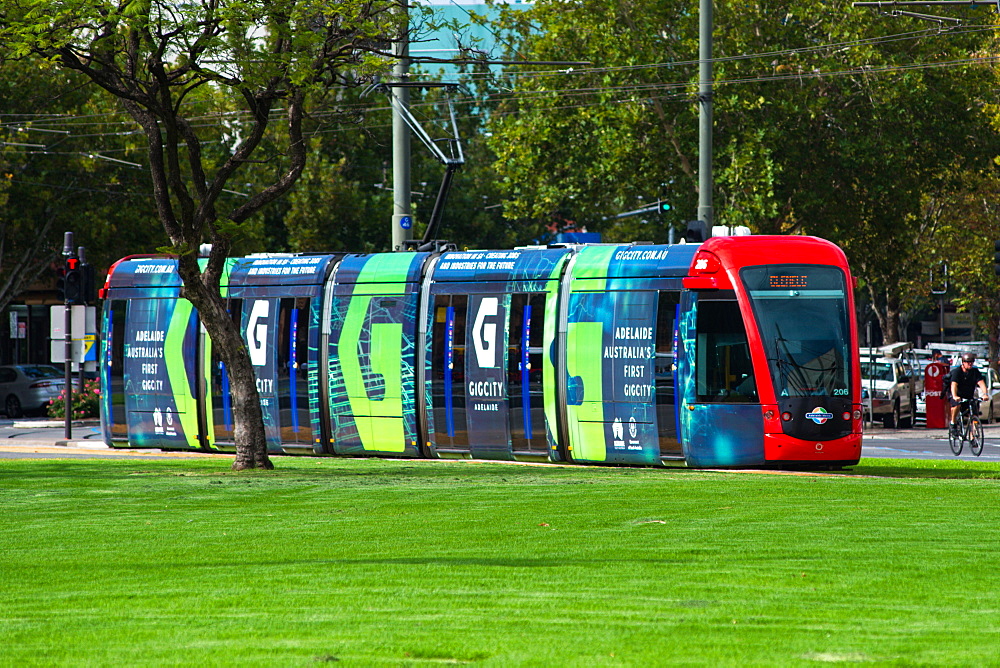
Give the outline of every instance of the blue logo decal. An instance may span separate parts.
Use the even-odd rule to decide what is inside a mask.
[[[834,417],[832,413],[827,412],[823,407],[815,407],[812,412],[806,414],[805,417],[812,420],[815,424],[821,425],[830,419]]]
[[[399,224],[402,229],[411,229],[412,225],[412,216],[404,216],[399,219]]]

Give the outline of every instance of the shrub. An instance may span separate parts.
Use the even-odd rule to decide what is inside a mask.
[[[72,409],[71,418],[76,419],[99,417],[100,388],[98,380],[85,380],[83,392],[75,387],[72,393]],[[52,401],[47,408],[49,416],[55,418],[65,418],[65,390],[60,396]]]

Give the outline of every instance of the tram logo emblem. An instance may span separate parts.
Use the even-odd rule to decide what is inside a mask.
[[[806,414],[805,417],[812,420],[815,424],[822,425],[830,419],[834,417],[832,413],[827,412],[823,407],[815,407],[812,412]]]
[[[265,300],[256,300],[253,305],[247,327],[247,339],[249,355],[253,366],[266,366],[267,362],[266,348],[267,330],[267,323],[259,321],[266,319],[269,313],[269,302]]]
[[[617,450],[625,450],[624,431],[624,426],[620,417],[616,417],[612,423],[612,427],[613,447]]]
[[[473,341],[479,368],[493,368],[497,367],[496,358],[497,347],[496,342],[497,324],[484,322],[487,317],[495,317],[498,313],[498,297],[487,297],[482,299],[473,325]]]

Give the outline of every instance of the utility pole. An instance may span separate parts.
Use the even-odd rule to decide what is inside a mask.
[[[64,290],[64,352],[65,356],[64,369],[64,436],[67,441],[72,438],[72,427],[71,423],[73,390],[72,385],[72,306],[78,296],[72,286],[78,281],[79,273],[77,267],[78,260],[74,250],[74,237],[73,232],[67,230],[64,234],[64,245],[62,253],[65,259]],[[77,279],[70,278],[77,275]]]
[[[405,242],[412,239],[413,218],[411,211],[410,130],[404,118],[403,110],[408,110],[409,102],[409,89],[406,85],[392,86],[390,94],[395,96],[397,105],[393,105],[392,122],[393,162],[393,205],[392,228],[392,250],[404,250]],[[401,3],[399,10],[402,16],[399,39],[396,44],[395,51],[397,57],[393,70],[396,83],[408,84],[409,71],[408,9],[405,3]]]
[[[699,38],[699,194],[698,220],[705,221],[710,234],[714,222],[712,161],[713,143],[712,138],[713,126],[712,104],[713,90],[712,43],[713,17],[713,0],[699,0],[700,25]]]

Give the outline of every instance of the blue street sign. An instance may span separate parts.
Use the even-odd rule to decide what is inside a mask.
[[[410,229],[412,226],[412,216],[404,216],[399,219],[399,224],[402,229]]]

